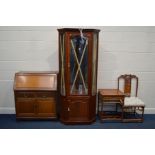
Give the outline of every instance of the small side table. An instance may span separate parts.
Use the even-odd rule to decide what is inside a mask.
[[[118,104],[121,108],[122,110],[122,105],[120,101],[120,99],[123,103],[124,101],[125,94],[119,90],[117,89],[99,89],[98,96],[98,114],[101,121],[108,120],[122,120],[123,118],[123,114],[122,112],[118,112],[117,109]],[[105,111],[104,108],[104,104],[108,105],[110,103],[116,104],[116,111]]]

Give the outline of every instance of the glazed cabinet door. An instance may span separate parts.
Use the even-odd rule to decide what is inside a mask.
[[[80,34],[81,33],[68,33],[67,38],[67,43],[68,47],[67,54],[68,57],[67,68],[68,66],[67,71],[69,73],[67,77],[68,78],[67,82],[68,90],[68,95],[78,95],[82,96],[84,95],[88,95],[89,93],[90,88],[89,81],[91,81],[90,77],[91,73],[90,74],[91,66],[91,43],[92,39],[91,38],[91,34],[87,33],[84,33],[82,38]]]

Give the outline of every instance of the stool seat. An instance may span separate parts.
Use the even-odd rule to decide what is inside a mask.
[[[145,105],[143,101],[137,97],[125,97],[124,101],[124,105],[125,107],[128,106],[143,106],[144,108]]]

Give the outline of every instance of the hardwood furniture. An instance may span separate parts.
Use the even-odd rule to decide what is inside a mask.
[[[123,107],[122,105],[123,111],[123,122],[143,122],[144,118],[143,116],[144,112],[145,105],[143,101],[142,101],[137,97],[138,87],[138,77],[136,75],[126,74],[118,77],[118,89],[120,89],[121,81],[122,79],[123,81],[123,86],[124,84],[123,91],[124,93],[126,97],[125,96],[124,103],[122,100]],[[135,93],[133,97],[132,95],[132,89],[133,87],[136,89],[134,90],[133,90]],[[134,86],[133,83],[134,85],[135,83],[135,88]]]
[[[81,30],[77,29],[64,28],[62,29],[58,29],[59,33],[59,82],[60,102],[59,100],[60,106],[60,119],[64,124],[89,123],[95,121],[96,117],[96,104],[97,82],[97,76],[98,46],[98,42],[99,30],[95,29],[85,29]]]
[[[122,111],[122,104],[121,105],[120,100],[124,101],[124,95],[125,97],[124,93],[117,89],[100,89],[98,93],[98,114],[101,121],[108,120],[122,120],[122,112],[123,111],[118,112],[117,108],[119,105]],[[103,106],[108,105],[106,106],[110,105],[111,107],[111,104],[115,104],[116,106],[116,107],[115,111],[110,111],[112,110],[108,111],[103,108],[105,107]]]
[[[56,119],[57,117],[56,107],[57,105],[57,72],[19,72],[15,74],[14,85],[15,104],[16,110],[16,118],[19,119]]]

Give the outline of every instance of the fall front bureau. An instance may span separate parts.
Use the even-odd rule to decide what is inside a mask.
[[[55,72],[19,72],[15,74],[14,87],[15,104],[16,110],[16,118],[19,119],[56,119],[57,117],[57,73]]]

